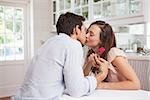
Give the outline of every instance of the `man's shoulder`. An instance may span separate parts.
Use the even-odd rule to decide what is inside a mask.
[[[67,48],[82,48],[82,46],[80,42],[74,39],[73,40],[70,36],[66,36],[68,35],[61,33],[63,34],[57,35],[56,35],[52,37],[49,39],[48,40],[48,44],[55,46],[57,46]]]
[[[66,45],[73,46],[80,46],[81,44],[78,40],[74,39],[69,36],[65,34],[60,34],[60,36],[58,36],[59,40]]]

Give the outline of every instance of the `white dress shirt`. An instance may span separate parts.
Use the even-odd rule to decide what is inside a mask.
[[[64,91],[71,96],[78,97],[89,94],[90,93],[96,88],[96,81],[95,77],[91,76],[84,77],[83,71],[82,67],[84,62],[83,57],[83,51],[81,43],[65,34],[61,33],[61,34],[49,39],[39,50],[32,60],[32,61],[27,71],[23,85],[21,87],[14,98],[14,100],[58,100],[58,98],[62,95]]]

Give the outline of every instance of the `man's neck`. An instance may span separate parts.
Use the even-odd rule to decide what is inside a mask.
[[[77,40],[77,35],[76,34],[72,34],[70,37],[73,39]]]

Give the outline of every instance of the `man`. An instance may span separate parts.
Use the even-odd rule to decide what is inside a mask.
[[[58,35],[54,37],[49,39],[39,50],[37,54],[34,57],[28,69],[24,82],[22,86],[14,98],[16,100],[58,100],[61,95],[62,95],[64,91],[71,96],[75,97],[79,97],[90,93],[95,89],[97,85],[97,81],[95,77],[91,76],[84,77],[83,71],[82,67],[84,62],[83,59],[83,55],[82,44],[83,46],[86,40],[86,28],[83,22],[85,20],[84,17],[71,13],[67,12],[67,13],[60,15],[59,19],[58,19],[56,27],[57,27],[57,31]]]

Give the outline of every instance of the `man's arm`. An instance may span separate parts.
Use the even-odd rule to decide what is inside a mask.
[[[84,77],[82,66],[83,60],[83,52],[82,47],[74,46],[67,49],[66,54],[66,59],[64,69],[63,71],[65,83],[67,91],[68,94],[75,97],[78,97],[89,94],[90,93],[94,90],[95,90],[95,89],[97,85],[96,78],[92,76],[90,76]]]

